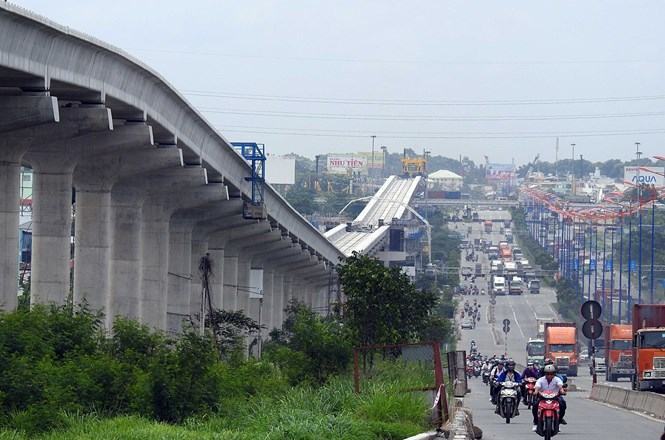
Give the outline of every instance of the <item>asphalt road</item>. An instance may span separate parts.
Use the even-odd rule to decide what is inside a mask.
[[[463,330],[459,348],[468,350],[471,339],[475,340],[481,353],[489,355],[502,353],[507,342],[507,352],[517,363],[525,363],[526,357],[525,347],[528,339],[536,335],[536,317],[551,317],[557,315],[551,305],[556,302],[554,290],[544,287],[539,295],[525,293],[520,296],[498,296],[495,308],[495,332],[487,321],[489,313],[489,299],[487,295],[461,296],[461,304],[467,299],[471,304],[475,298],[481,306],[482,318],[474,330]],[[567,398],[568,410],[566,417],[568,423],[557,437],[564,439],[629,439],[659,439],[665,424],[625,410],[613,408],[587,399],[592,382],[585,369],[580,369],[580,377],[571,379],[582,391],[570,392]],[[530,430],[532,421],[530,412],[523,407],[520,415],[509,424],[494,414],[494,408],[489,401],[488,389],[480,379],[470,379],[469,386],[471,392],[465,399],[465,405],[473,410],[474,423],[484,431],[483,439],[534,439],[539,437]],[[488,238],[488,234],[481,233],[482,223],[458,223],[455,227],[465,235],[469,224],[473,229],[471,240],[476,237]],[[505,341],[501,330],[503,318],[511,319],[511,330]],[[479,260],[483,265],[484,272],[489,274],[489,261],[481,252]],[[492,242],[497,242],[504,237],[496,230],[490,235]],[[488,213],[480,212],[481,217],[497,218],[497,212]],[[487,288],[487,281],[477,277],[477,286]],[[473,265],[464,260],[463,251],[461,267]],[[618,382],[619,386],[629,386],[629,382]],[[506,210],[502,215],[509,215]]]

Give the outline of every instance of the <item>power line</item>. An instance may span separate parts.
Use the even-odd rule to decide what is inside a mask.
[[[661,134],[665,133],[665,129],[648,129],[646,130],[614,131],[596,132],[557,132],[547,133],[527,132],[521,133],[517,132],[513,133],[505,132],[505,134],[473,133],[469,133],[461,135],[402,135],[390,134],[382,135],[381,132],[371,131],[379,137],[385,139],[524,139],[562,137],[591,137],[620,136],[656,134]],[[351,134],[347,131],[341,131],[338,133],[314,132],[312,130],[299,132],[295,131],[270,131],[278,128],[266,129],[233,129],[229,127],[220,127],[218,128],[226,133],[240,133],[274,135],[305,136],[318,137],[355,138],[367,138],[368,134]],[[306,129],[290,129],[293,130],[308,130]]]
[[[467,121],[471,122],[480,121],[536,121],[559,120],[600,119],[665,116],[665,112],[653,112],[606,114],[547,115],[518,115],[496,116],[472,116],[468,117],[458,116],[414,115],[387,115],[357,114],[353,115],[329,113],[308,113],[277,111],[227,110],[212,107],[199,107],[199,110],[205,113],[241,115],[246,116],[258,116],[288,118],[313,119],[348,120],[402,121],[443,121],[458,122]]]
[[[144,48],[125,48],[129,51],[177,54],[192,56],[218,57],[286,61],[296,61],[338,63],[383,64],[426,64],[449,65],[469,65],[473,66],[482,65],[566,65],[623,64],[659,64],[663,63],[662,59],[616,59],[558,60],[536,60],[516,61],[480,60],[480,61],[429,59],[418,58],[410,59],[347,58],[325,57],[313,57],[286,55],[258,55],[242,53],[230,53],[210,51]]]
[[[194,90],[183,90],[184,95],[192,96],[259,101],[271,101],[309,103],[369,105],[411,105],[424,106],[428,105],[435,106],[475,106],[534,105],[584,104],[595,103],[645,101],[664,100],[665,95],[624,96],[610,97],[577,98],[523,99],[475,100],[425,99],[402,99],[396,98],[386,99],[314,97],[278,95],[244,94],[222,91],[218,92]]]
[[[649,128],[647,129],[607,130],[593,130],[569,132],[553,131],[475,131],[471,132],[467,131],[401,131],[381,130],[382,135],[401,135],[405,136],[418,135],[448,136],[455,135],[467,136],[468,135],[485,135],[489,136],[502,135],[514,136],[519,135],[541,135],[549,137],[552,136],[575,136],[579,134],[595,135],[614,134],[638,134],[665,131],[665,128]],[[275,127],[240,125],[226,125],[221,128],[225,131],[237,129],[291,131],[310,133],[351,134],[357,134],[363,137],[368,137],[376,130],[358,130],[336,129],[301,128],[291,127]]]

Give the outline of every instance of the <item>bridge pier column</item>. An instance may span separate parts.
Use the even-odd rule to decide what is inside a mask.
[[[238,310],[238,255],[224,255],[224,261],[223,272],[224,276],[223,281],[223,309],[227,311],[234,311]]]
[[[57,155],[45,155],[39,160],[32,160],[33,172],[33,225],[31,279],[31,304],[43,304],[54,303],[59,305],[64,304],[69,294],[71,285],[70,279],[72,203],[73,166],[59,161]]]
[[[192,316],[200,315],[201,311],[201,301],[202,283],[199,270],[199,265],[202,257],[204,257],[209,252],[207,239],[196,236],[192,238],[191,249],[191,274],[192,274],[190,299],[189,308],[189,314]],[[213,266],[213,277],[217,277],[218,275]],[[213,259],[213,264],[215,263]]]
[[[250,280],[251,260],[241,255],[238,257],[237,286],[236,293],[237,291],[237,310],[241,310],[245,312],[245,314],[255,319],[258,317],[256,316],[250,316],[249,303],[249,295],[248,288],[250,285]]]
[[[169,245],[169,217],[161,204],[147,200],[143,205],[142,218],[142,235],[143,243],[141,260],[142,264],[142,289],[140,302],[141,322],[151,327],[162,330],[166,330],[167,310],[167,304]]]
[[[0,310],[14,311],[18,305],[17,294],[17,282],[19,251],[19,214],[20,192],[20,154],[4,154],[0,159]]]
[[[224,294],[225,272],[224,268],[225,258],[225,250],[222,248],[214,248],[209,250],[211,261],[212,259],[212,269],[213,275],[211,285],[211,298],[213,306],[218,309],[222,309],[224,306]]]
[[[142,268],[143,239],[142,232],[142,212],[143,198],[140,190],[119,187],[112,190],[111,197],[111,228],[112,232],[110,274],[110,289],[107,326],[112,327],[113,320],[117,315],[131,319],[139,320],[141,316]]]
[[[284,274],[275,271],[274,275],[273,284],[273,296],[272,319],[273,327],[280,329],[282,328],[283,316],[283,310],[285,306],[284,297]]]
[[[192,233],[193,223],[187,219],[183,221],[171,221],[169,235],[169,256],[167,314],[168,331],[177,334],[182,332],[183,320],[188,321],[190,314],[190,298],[194,276],[198,279],[198,267],[196,272],[192,272]]]
[[[84,300],[92,311],[102,310],[106,315],[109,315],[111,298],[110,293],[110,252],[111,230],[111,194],[108,188],[99,188],[94,185],[78,185],[76,193],[75,250],[74,285],[73,296],[74,304],[81,304]]]
[[[264,269],[263,278],[263,302],[262,321],[267,328],[261,332],[265,339],[274,326],[273,317],[273,309],[275,305],[274,270]]]

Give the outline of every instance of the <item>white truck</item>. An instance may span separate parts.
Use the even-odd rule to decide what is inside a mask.
[[[492,286],[493,293],[496,295],[505,295],[506,293],[506,282],[505,277],[497,276],[496,275],[493,279]]]

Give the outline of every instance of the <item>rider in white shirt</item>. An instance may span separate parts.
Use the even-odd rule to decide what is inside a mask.
[[[564,419],[566,408],[565,400],[561,398],[561,395],[566,393],[564,384],[562,379],[556,375],[556,367],[553,365],[546,365],[542,371],[546,374],[544,376],[538,379],[535,385],[535,392],[539,401],[541,392],[545,392],[554,393],[558,395],[560,418],[559,423],[564,425],[568,423]],[[532,431],[537,432],[538,416],[538,403],[537,402],[532,406],[533,424]]]

